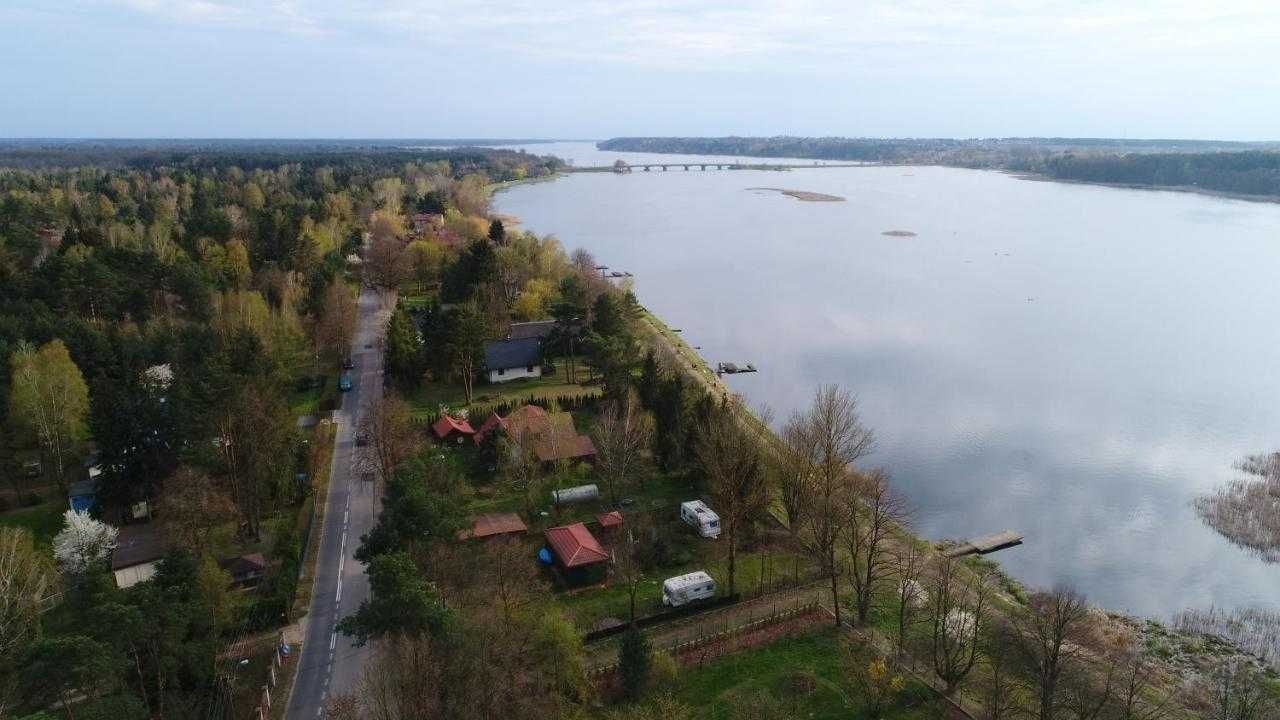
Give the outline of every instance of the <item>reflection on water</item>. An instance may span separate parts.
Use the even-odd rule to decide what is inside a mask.
[[[769,404],[781,419],[808,402],[817,384],[835,382],[853,389],[880,440],[873,462],[884,466],[918,509],[917,528],[930,537],[959,537],[1010,528],[1026,533],[1027,544],[996,556],[1015,576],[1036,585],[1073,581],[1101,605],[1165,617],[1186,606],[1280,605],[1280,570],[1232,546],[1198,521],[1190,500],[1233,476],[1233,461],[1274,445],[1280,426],[1275,398],[1280,394],[1280,328],[1272,320],[1280,295],[1280,206],[1165,193],[1023,181],[998,173],[939,168],[855,168],[776,172],[742,171],[570,175],[554,182],[515,187],[497,196],[498,209],[522,218],[527,227],[592,250],[605,265],[634,272],[640,300],[677,327],[712,360],[753,361],[762,372],[728,379],[753,405]],[[747,190],[764,185],[839,195],[846,203],[810,203]],[[610,162],[626,153],[596,154],[589,145],[531,146],[530,150]],[[882,236],[882,232],[908,228],[916,237]]]

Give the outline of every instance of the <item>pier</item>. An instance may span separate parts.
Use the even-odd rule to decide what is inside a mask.
[[[944,553],[946,557],[957,558],[975,554],[984,555],[1023,544],[1024,535],[1011,529],[1000,532],[971,539],[948,548]]]

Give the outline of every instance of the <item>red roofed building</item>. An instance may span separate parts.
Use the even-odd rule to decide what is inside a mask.
[[[474,435],[476,444],[484,442],[493,433],[499,430],[518,443],[526,433],[532,433],[534,453],[541,462],[551,462],[569,459],[589,459],[595,456],[596,450],[589,436],[578,434],[573,427],[572,418],[566,413],[557,413],[554,418],[537,405],[526,405],[502,417],[493,412]]]
[[[438,420],[432,426],[432,430],[438,439],[445,440],[452,437],[473,436],[475,432],[466,420],[455,419],[447,414],[442,414]]]
[[[524,534],[527,530],[527,525],[514,513],[493,513],[480,515],[473,520],[471,528],[458,532],[458,539],[474,538],[481,539],[502,535]]]
[[[551,528],[545,532],[546,541],[556,562],[570,583],[586,582],[598,578],[603,572],[610,559],[609,555],[582,522]]]
[[[623,524],[623,516],[619,511],[615,510],[610,512],[597,515],[596,518],[602,529],[606,530],[618,527]]]

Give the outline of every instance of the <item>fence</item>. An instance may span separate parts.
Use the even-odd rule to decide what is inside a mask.
[[[718,623],[705,624],[701,623],[685,632],[677,632],[671,641],[663,643],[657,650],[668,652],[676,656],[715,642],[731,639],[810,613],[818,611],[822,606],[815,597],[804,600],[798,599],[793,603],[785,607],[774,607],[757,615],[749,612],[745,620],[741,616]],[[593,677],[610,673],[617,669],[618,663],[614,662],[588,670],[588,675]]]

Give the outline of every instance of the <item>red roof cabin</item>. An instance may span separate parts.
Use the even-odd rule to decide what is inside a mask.
[[[583,584],[603,579],[611,557],[582,522],[572,524],[551,528],[545,531],[545,538],[556,565],[568,584]]]
[[[524,534],[527,530],[527,526],[516,513],[492,513],[478,516],[473,521],[470,529],[464,529],[458,533],[458,539],[484,539],[499,536]]]
[[[460,443],[464,437],[474,436],[475,432],[466,420],[456,419],[446,414],[442,414],[438,420],[432,426],[432,431],[438,439],[444,441],[455,438]]]

